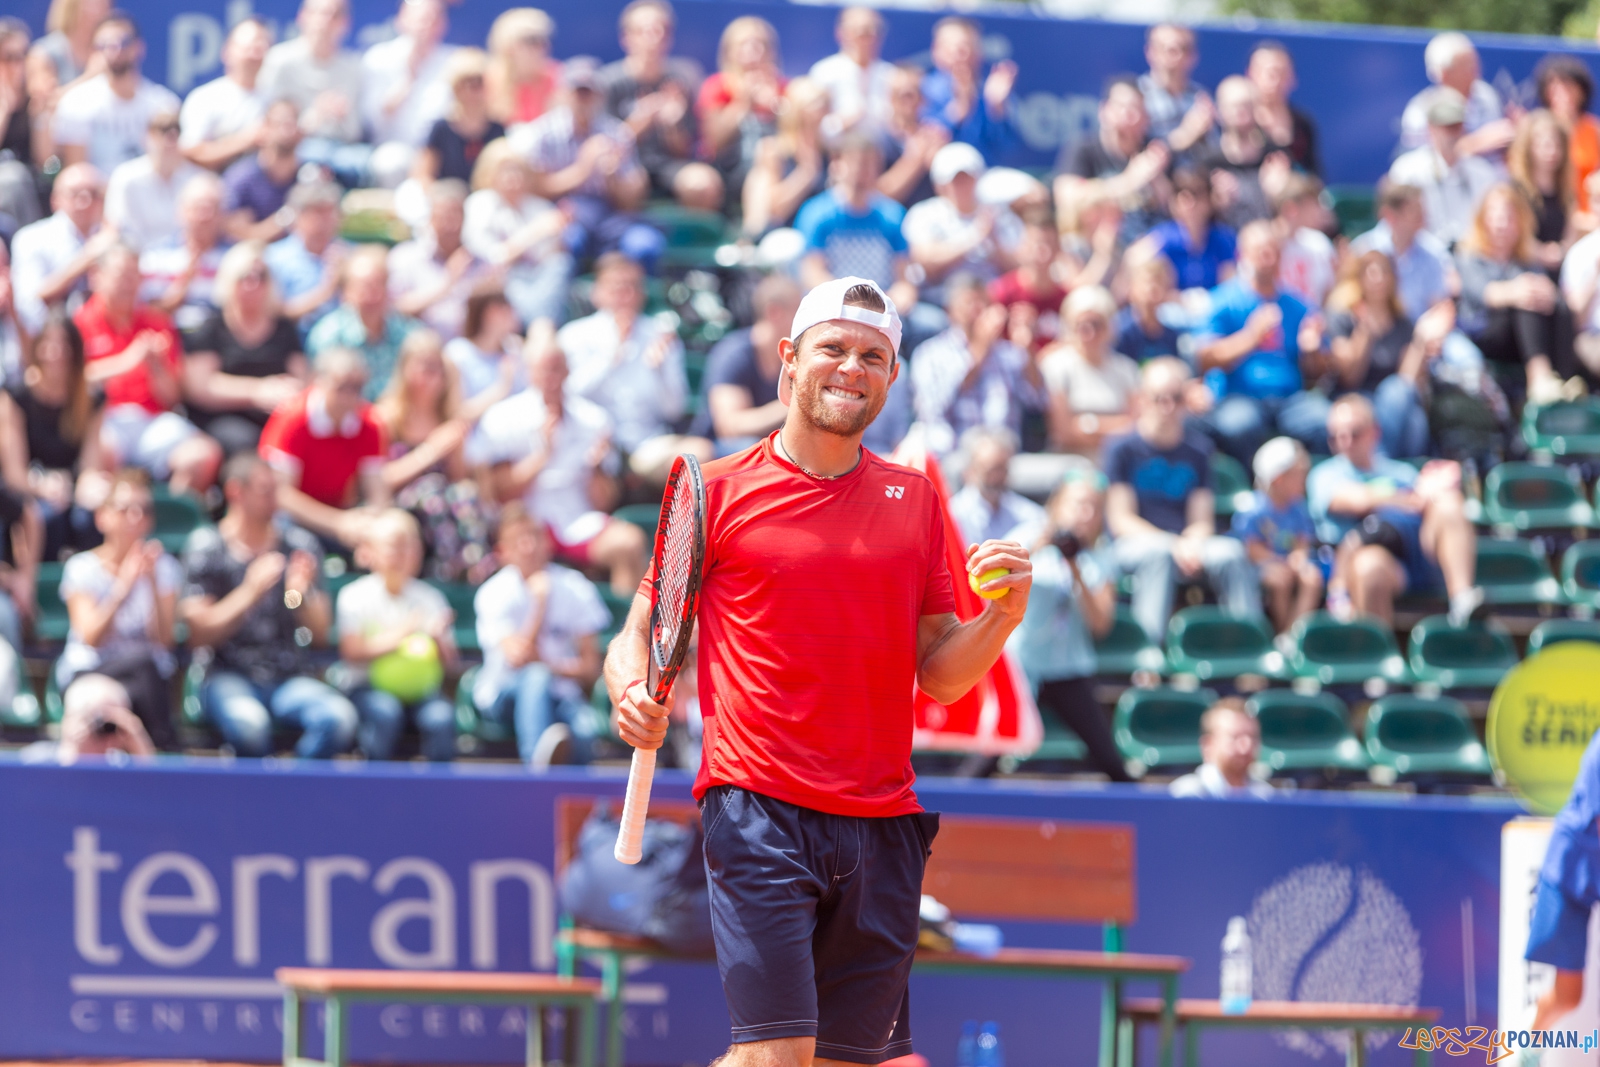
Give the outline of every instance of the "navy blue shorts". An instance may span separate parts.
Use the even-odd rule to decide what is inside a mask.
[[[1525,958],[1530,961],[1550,964],[1561,970],[1582,972],[1585,967],[1591,907],[1572,901],[1557,887],[1541,879],[1535,897]]]
[[[826,814],[730,786],[710,788],[701,803],[714,940],[735,1044],[794,1037],[815,1037],[817,1057],[874,1065],[911,1052],[908,981],[918,936],[921,887],[929,847],[939,825],[936,812],[874,819]]]
[[[1400,535],[1404,548],[1404,555],[1399,560],[1406,577],[1405,593],[1419,595],[1438,592],[1444,588],[1443,574],[1437,563],[1426,555],[1420,540],[1422,515],[1400,508],[1381,507],[1375,510],[1376,516],[1394,527]]]

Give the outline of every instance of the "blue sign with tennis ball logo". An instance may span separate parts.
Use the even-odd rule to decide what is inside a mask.
[[[554,809],[562,794],[622,795],[622,770],[563,770],[535,777],[515,767],[246,761],[133,767],[35,767],[0,761],[0,809],[11,813],[0,854],[0,1058],[131,1057],[276,1062],[281,1053],[281,998],[271,975],[280,966],[552,971],[557,918]],[[950,813],[1133,826],[1138,916],[1126,932],[1127,949],[1191,957],[1182,996],[1217,997],[1221,940],[1231,916],[1246,916],[1254,949],[1257,999],[1342,999],[1437,1006],[1443,1026],[1495,1025],[1500,826],[1520,809],[1508,801],[1306,793],[1264,801],[1178,801],[1151,790],[1010,781],[999,785],[926,779],[918,784],[924,806]],[[963,1019],[997,1020],[1013,1063],[1062,1063],[1063,1042],[1093,1050],[1101,995],[1094,983],[916,975],[911,988],[914,1042],[935,1067],[952,1067]],[[521,1059],[526,1021],[519,1009],[393,1004],[357,1007],[351,1034],[354,1061],[513,1063]],[[628,1062],[640,1065],[706,1063],[726,1049],[729,1023],[714,966],[654,965],[627,975]],[[1241,1067],[1326,1064],[1343,1053],[1334,1035],[1212,1031],[1203,1040],[1206,1060]],[[1005,945],[1098,949],[1102,933],[1090,926],[1002,922]],[[1394,1034],[1370,1035],[1372,1065],[1412,1062]],[[681,800],[689,795],[686,775],[662,771],[655,796]],[[320,1048],[320,1017],[313,1008],[307,1048]]]

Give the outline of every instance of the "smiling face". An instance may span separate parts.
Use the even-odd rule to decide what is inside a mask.
[[[818,324],[804,331],[798,348],[787,338],[779,347],[785,366],[783,373],[791,377],[792,395],[790,415],[821,431],[843,437],[859,436],[880,412],[899,369],[887,336],[864,324],[840,319]]]

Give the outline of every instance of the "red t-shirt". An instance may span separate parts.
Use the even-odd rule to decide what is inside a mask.
[[[1039,312],[1035,336],[1040,345],[1053,341],[1057,338],[1060,326],[1059,312],[1068,292],[1053,283],[1049,292],[1041,296],[1023,287],[1019,270],[1013,270],[991,281],[988,288],[990,299],[1003,304],[1008,308],[1017,303],[1031,304]]]
[[[357,476],[365,465],[382,463],[385,455],[385,433],[369,405],[349,417],[336,427],[326,413],[317,389],[313,388],[274,411],[260,435],[259,454],[275,468],[298,478],[298,488],[317,501],[341,509],[358,503]]]
[[[708,547],[699,618],[699,704],[704,723],[703,761],[694,787],[697,798],[713,785],[729,784],[817,811],[853,816],[886,817],[922,811],[912,787],[913,694],[919,618],[955,610],[939,499],[925,475],[865,452],[856,470],[836,480],[813,479],[774,453],[771,437],[743,452],[705,465]]]
[[[695,114],[703,129],[711,112],[722,110],[733,103],[734,97],[726,76],[721,70],[713,73],[702,82],[695,101]],[[775,114],[763,108],[758,107],[751,109],[758,119],[769,122],[776,120]],[[706,141],[702,146],[702,153],[709,159],[719,154]],[[779,76],[778,89],[780,93],[786,89],[787,80]]]
[[[81,306],[73,318],[83,340],[86,364],[122,354],[140,333],[151,330],[167,337],[165,360],[175,380],[181,376],[182,352],[181,339],[168,318],[159,311],[144,305],[137,305],[126,329],[118,329],[107,319],[103,301],[95,294]],[[137,367],[102,382],[106,406],[137,405],[156,415],[168,410],[168,406],[159,402],[152,391],[148,364],[140,363]]]

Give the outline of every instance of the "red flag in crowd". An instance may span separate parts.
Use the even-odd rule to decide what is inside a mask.
[[[972,690],[951,705],[943,705],[916,688],[914,692],[914,747],[920,750],[946,750],[997,755],[1029,755],[1038,748],[1043,734],[1042,722],[1030,686],[1014,655],[1008,649]],[[947,561],[952,578],[958,618],[965,620],[979,615],[984,601],[967,585],[965,561],[965,541],[949,510],[949,491],[937,459],[928,453],[915,431],[905,439],[892,457],[895,461],[924,473],[932,482],[940,500],[946,533]]]

